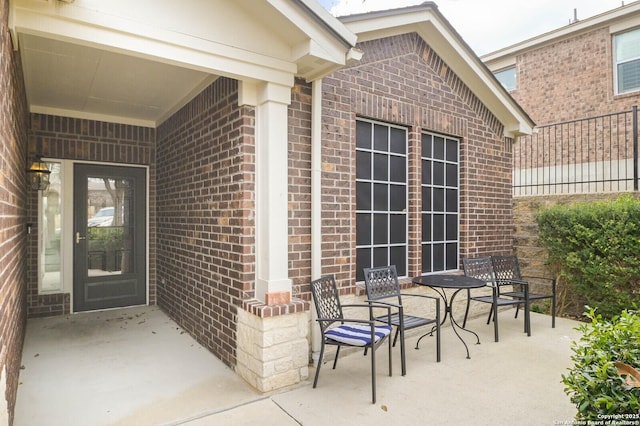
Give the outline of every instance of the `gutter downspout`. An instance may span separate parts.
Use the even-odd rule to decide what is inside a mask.
[[[312,82],[311,139],[311,280],[316,279],[321,277],[322,271],[322,230],[322,178],[321,174],[322,170],[322,79],[317,79]],[[321,342],[320,331],[316,321],[317,317],[315,307],[310,309],[311,313],[311,343],[312,359],[314,367],[318,365]]]

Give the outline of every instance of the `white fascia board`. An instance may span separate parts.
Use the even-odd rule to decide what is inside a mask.
[[[631,16],[640,13],[640,1],[635,1],[632,3],[618,8],[572,24],[551,31],[484,55],[480,58],[484,63],[489,63],[503,57],[512,55],[514,56],[520,52],[536,48],[548,43],[552,43],[568,37],[572,37],[583,32],[589,31],[597,27],[608,24],[615,28],[615,23],[621,20],[628,20]]]
[[[71,110],[40,105],[32,105],[30,108],[30,113],[67,117],[79,119],[83,119],[101,121],[122,124],[144,127],[156,128],[158,123],[154,120],[134,119],[130,117],[124,116],[117,116],[102,114],[91,113],[75,110]]]
[[[21,0],[20,5],[25,4],[29,7],[16,6],[13,13],[12,32],[22,32],[126,54],[186,68],[239,79],[246,78],[276,82],[280,84],[293,84],[293,76],[297,69],[296,64],[290,62],[207,40],[146,25],[142,23],[72,7],[52,8],[45,2],[39,1]]]
[[[319,4],[317,0],[297,0],[305,6],[324,22],[336,35],[346,42],[349,47],[355,46],[358,36],[348,29],[342,22],[332,15],[323,7]]]
[[[272,6],[308,37],[308,41],[293,47],[291,60],[295,61],[307,55],[319,58],[343,66],[346,62],[346,56],[348,52],[355,44],[357,37],[340,22],[325,11],[320,14],[315,13],[322,7],[313,2],[300,0],[295,1],[287,0],[267,0]]]
[[[449,32],[439,20],[433,20],[421,24],[419,33],[442,59],[496,117],[503,123],[505,136],[514,137],[523,134],[531,134],[534,124],[530,118],[525,114],[515,101],[502,87],[489,70],[470,49],[461,45],[453,34]]]
[[[452,70],[503,124],[505,129],[505,136],[514,137],[523,134],[531,134],[534,124],[510,95],[506,93],[492,74],[474,53],[440,17],[432,8],[406,8],[406,13],[401,13],[388,15],[375,13],[371,19],[366,19],[366,14],[351,21],[347,16],[344,21],[348,28],[358,35],[359,42],[414,32],[418,33]]]

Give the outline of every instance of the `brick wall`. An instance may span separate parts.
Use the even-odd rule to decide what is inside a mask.
[[[238,106],[238,81],[220,78],[158,128],[158,298],[160,306],[188,332],[229,366],[234,366],[236,361],[237,308],[243,300],[253,297],[255,275],[254,178],[255,167],[254,108]]]
[[[640,93],[636,93],[614,96],[612,37],[608,26],[576,35],[572,38],[555,42],[518,55],[516,59],[517,87],[511,94],[538,125],[543,125],[626,110],[630,110],[632,106],[640,104]]]
[[[631,111],[632,107],[640,103],[640,92],[614,96],[613,38],[608,24],[530,49],[516,55],[517,89],[510,93],[539,126],[571,121],[568,125],[541,128],[531,136],[520,138],[514,149],[514,168],[527,171],[516,175],[516,185],[532,185],[544,182],[581,182],[614,180],[612,184],[568,186],[554,186],[543,189],[534,186],[520,190],[522,194],[541,194],[545,191],[555,193],[565,191],[578,192],[600,190],[624,190],[625,182],[619,183],[615,179],[632,177],[632,113],[590,120],[582,120],[587,118]]]
[[[32,114],[30,118],[29,143],[29,155],[40,154],[44,157],[58,159],[67,159],[113,163],[143,165],[150,166],[149,175],[149,257],[151,261],[149,267],[149,304],[156,304],[156,266],[154,262],[156,250],[155,203],[156,198],[155,181],[155,129],[128,125],[38,114]],[[35,225],[29,240],[29,258],[27,298],[28,302],[28,316],[35,317],[57,315],[68,313],[70,309],[69,293],[61,294],[39,295],[37,279],[37,191],[28,191],[29,207],[29,222]]]
[[[0,395],[0,424],[12,424],[20,370],[22,349],[26,324],[26,268],[25,264],[26,252],[26,199],[27,115],[26,99],[19,55],[13,49],[8,29],[8,0],[0,0],[0,94],[0,208],[0,390],[4,390]]]
[[[288,116],[288,129],[289,147],[288,168],[289,182],[288,191],[289,203],[288,207],[289,215],[289,277],[292,281],[292,295],[310,301],[310,294],[308,288],[311,277],[311,103],[312,93],[311,84],[298,79],[292,91],[292,98]]]
[[[335,273],[338,281],[352,287],[355,280],[355,125],[357,116],[408,126],[409,131],[409,248],[409,276],[420,274],[420,187],[420,136],[423,131],[432,131],[461,138],[461,256],[473,256],[512,250],[511,141],[503,138],[503,127],[499,122],[417,34],[408,34],[390,38],[361,43],[357,46],[364,51],[363,60],[355,66],[339,71],[324,79],[322,140],[323,224],[323,274]]]

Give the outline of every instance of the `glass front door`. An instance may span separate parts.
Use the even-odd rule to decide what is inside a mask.
[[[146,304],[146,170],[141,168],[76,164],[74,170],[74,233],[73,237],[74,255],[74,311],[83,311]]]

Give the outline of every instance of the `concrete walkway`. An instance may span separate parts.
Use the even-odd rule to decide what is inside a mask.
[[[406,376],[400,376],[399,346],[393,349],[394,376],[388,377],[386,350],[378,350],[377,403],[371,404],[369,361],[360,351],[340,358],[336,371],[331,369],[331,354],[322,368],[317,389],[312,389],[313,369],[308,380],[293,388],[270,395],[260,395],[182,330],[156,306],[28,321],[15,418],[15,426],[132,425],[353,425],[552,425],[571,421],[576,411],[563,391],[561,376],[571,364],[571,342],[579,337],[576,322],[559,318],[553,330],[549,316],[532,314],[532,337],[523,334],[521,319],[514,319],[511,312],[500,313],[500,343],[493,342],[493,327],[485,324],[484,318],[474,319],[468,326],[480,335],[481,345],[476,345],[470,335],[466,336],[472,358],[467,360],[463,345],[448,326],[442,329],[442,363],[435,363],[435,339],[423,338],[420,350],[412,349],[419,334],[408,336],[408,371]]]

